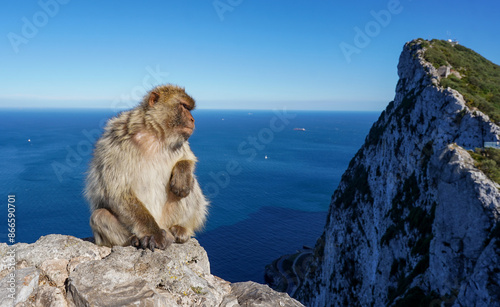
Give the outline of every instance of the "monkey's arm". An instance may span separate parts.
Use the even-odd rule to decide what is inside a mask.
[[[133,195],[126,198],[119,210],[118,219],[124,225],[133,233],[133,237],[131,239],[131,244],[136,247],[147,248],[154,250],[154,248],[165,249],[173,242],[174,238],[170,232],[167,232],[159,227],[153,216],[139,199]]]
[[[194,183],[194,178],[193,174],[194,168],[194,161],[188,160],[179,160],[175,165],[172,170],[172,174],[169,183],[170,191],[178,197],[183,198],[187,196],[192,191]]]

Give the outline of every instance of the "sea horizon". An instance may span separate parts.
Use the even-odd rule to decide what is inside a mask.
[[[239,111],[243,112],[262,111],[268,111],[281,110],[286,109],[287,111],[302,112],[328,112],[351,113],[380,113],[384,111],[384,109],[378,110],[348,110],[310,109],[297,109],[279,108],[263,109],[241,108],[243,109],[235,108],[205,108],[197,106],[193,111]],[[131,104],[129,108],[123,108],[115,109],[108,107],[104,107],[100,108],[92,107],[87,108],[79,107],[72,108],[56,107],[0,107],[0,111],[40,111],[44,112],[57,111],[98,111],[121,112],[133,109],[135,107],[140,103]]]

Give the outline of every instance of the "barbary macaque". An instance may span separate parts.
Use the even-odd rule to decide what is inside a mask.
[[[90,224],[97,245],[111,246],[117,245],[124,246],[131,245],[146,249],[165,249],[173,242],[184,243],[198,230],[203,226],[207,216],[208,202],[202,192],[194,173],[195,164],[197,160],[190,148],[188,141],[195,127],[191,112],[195,107],[195,100],[187,94],[183,88],[173,85],[157,86],[148,93],[136,108],[123,112],[108,121],[103,134],[97,142],[87,176],[85,194],[90,204],[91,212]]]

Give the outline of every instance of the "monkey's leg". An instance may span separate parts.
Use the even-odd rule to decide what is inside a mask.
[[[145,249],[149,247],[153,252],[155,248],[165,249],[175,240],[172,234],[160,228],[152,215],[140,200],[133,195],[130,195],[124,199],[124,202],[117,213],[118,220],[128,229],[129,229],[134,236],[130,240],[131,245]]]
[[[177,196],[181,198],[185,197],[192,191],[194,183],[193,171],[194,169],[194,162],[187,160],[182,160],[177,162],[172,170],[172,175],[169,183],[170,191]]]
[[[169,230],[173,235],[175,238],[175,242],[178,243],[184,243],[189,239],[191,235],[189,231],[184,227],[177,225],[173,225],[175,226],[170,227]]]
[[[121,246],[128,245],[130,236],[133,235],[127,230],[109,210],[105,209],[96,209],[92,214],[90,220],[90,225],[94,235],[96,245],[102,245],[110,247],[117,245]]]

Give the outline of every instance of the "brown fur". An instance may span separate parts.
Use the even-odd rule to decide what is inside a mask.
[[[190,111],[195,108],[195,101],[181,88],[171,84],[154,88],[135,109],[123,112],[116,117],[109,120],[104,133],[97,142],[87,178],[85,193],[92,211],[90,223],[97,244],[109,246],[118,245],[133,245],[144,248],[157,248],[164,249],[173,242],[183,243],[199,229],[203,226],[206,218],[208,203],[204,196],[194,175],[196,158],[192,152],[187,141],[194,129],[194,120]]]

